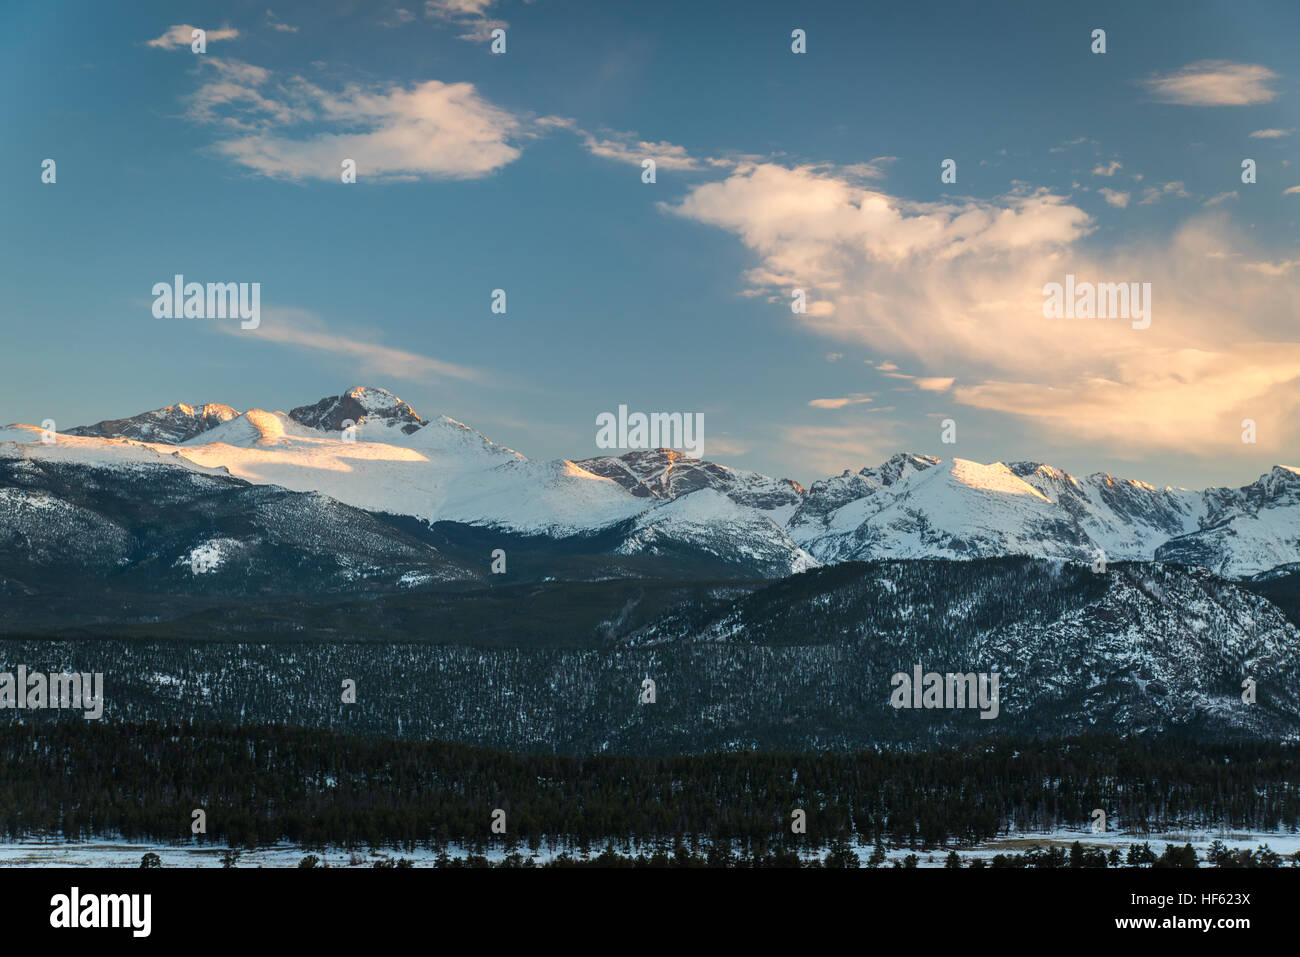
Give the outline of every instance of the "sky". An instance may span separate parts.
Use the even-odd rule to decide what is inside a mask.
[[[1079,474],[1101,471],[1172,486],[1245,485],[1276,463],[1300,465],[1300,66],[1300,5],[1288,2],[1166,3],[583,2],[495,0],[105,3],[8,1],[0,9],[0,331],[0,422],[85,424],[181,402],[286,411],[361,384],[388,388],[426,417],[443,413],[534,459],[596,456],[596,416],[617,410],[703,413],[705,458],[806,483],[909,451],[988,462],[1043,461]],[[153,287],[180,273],[190,282],[260,282],[261,322],[155,317]],[[1150,326],[1121,317],[1045,316],[1046,285],[1075,282],[1150,284]],[[342,182],[342,160],[355,160],[356,182]],[[506,291],[505,314],[491,310],[495,289]],[[192,29],[205,30],[205,52],[192,50]]]

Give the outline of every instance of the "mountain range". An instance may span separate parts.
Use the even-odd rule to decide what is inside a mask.
[[[427,420],[386,390],[359,387],[283,413],[218,405],[179,405],[52,434],[24,424],[0,428],[0,658],[50,670],[104,670],[114,675],[113,715],[130,719],[278,721],[566,752],[853,748],[886,741],[917,743],[1004,730],[1057,735],[1086,729],[1294,739],[1300,735],[1300,534],[1300,471],[1280,466],[1242,489],[1164,489],[1099,473],[1080,478],[1039,462],[983,463],[907,453],[808,486],[654,448],[575,461],[534,461],[445,416]],[[899,713],[889,706],[889,676],[915,666],[1001,674],[1001,715],[995,723],[962,711]],[[365,675],[367,707],[339,710],[337,675]],[[657,681],[656,707],[636,706],[643,679]],[[1242,700],[1244,679],[1257,682],[1258,704]]]
[[[739,575],[774,578],[845,561],[934,558],[967,559],[1020,555],[1080,562],[1161,561],[1200,567],[1226,578],[1268,577],[1300,568],[1300,469],[1279,466],[1242,488],[1166,489],[1100,472],[1080,477],[1038,462],[990,463],[901,452],[882,464],[818,480],[809,487],[656,448],[579,460],[534,461],[445,416],[427,419],[385,389],[359,387],[283,413],[213,404],[178,405],[43,436],[37,427],[14,424],[0,430],[0,541],[38,562],[58,548],[52,529],[66,529],[84,537],[83,561],[102,553],[118,568],[133,564],[130,523],[87,494],[86,480],[112,496],[113,475],[149,476],[164,496],[224,497],[249,529],[216,536],[174,537],[153,560],[215,567],[270,542],[262,517],[278,509],[348,515],[331,521],[359,529],[400,516],[426,528],[456,529],[485,544],[579,550],[607,556],[701,563]],[[472,560],[467,568],[443,561],[434,578],[474,577],[483,563]],[[421,571],[387,556],[396,580]],[[280,521],[287,540],[313,522]],[[364,578],[367,561],[359,552],[348,559]],[[407,524],[401,534],[424,534]]]

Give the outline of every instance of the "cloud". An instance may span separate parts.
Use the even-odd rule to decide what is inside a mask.
[[[177,24],[170,27],[160,36],[147,42],[149,47],[167,50],[182,48],[190,49],[193,42],[193,30],[200,29],[189,24]],[[218,41],[237,38],[240,32],[228,25],[219,29],[206,31],[206,43],[212,43]]]
[[[884,167],[892,163],[897,162],[899,158],[894,156],[881,156],[867,162],[852,164],[842,167],[842,172],[847,176],[853,176],[871,180],[884,178],[886,174]]]
[[[297,76],[282,82],[265,69],[237,61],[208,58],[201,66],[210,74],[190,100],[188,116],[196,122],[220,124],[240,132],[238,136],[216,143],[216,151],[257,173],[277,178],[338,180],[343,159],[355,160],[359,179],[475,178],[487,175],[515,160],[521,152],[510,140],[522,131],[524,121],[484,100],[472,84],[431,80],[408,87],[390,85],[367,89],[353,84],[340,91],[327,91]],[[295,136],[289,134],[292,127],[310,127]]]
[[[1175,181],[1156,187],[1149,187],[1144,191],[1142,200],[1140,200],[1139,205],[1149,205],[1157,202],[1164,197],[1171,196],[1178,198],[1185,198],[1189,196],[1184,183],[1180,181]]]
[[[747,454],[752,449],[752,444],[743,440],[726,437],[710,436],[707,443],[710,457],[715,462],[719,456],[739,457]]]
[[[285,23],[278,18],[272,10],[268,9],[266,12],[266,25],[272,29],[280,32],[295,33],[299,32],[299,27]]]
[[[265,69],[236,60],[209,56],[202,59],[200,67],[210,76],[189,99],[187,115],[193,122],[222,124],[232,129],[243,130],[295,123],[311,119],[315,114],[309,110],[299,110],[287,103],[264,96],[258,88],[266,84],[271,74]]]
[[[1284,138],[1294,132],[1294,129],[1284,129],[1269,128],[1254,131],[1249,134],[1250,138],[1266,139]]]
[[[799,327],[831,340],[910,360],[930,374],[922,378],[886,371],[917,388],[947,391],[960,403],[1017,417],[1044,437],[1066,444],[1080,437],[1108,441],[1117,449],[1168,450],[1207,457],[1240,450],[1240,419],[1253,417],[1260,426],[1259,448],[1292,449],[1300,417],[1299,269],[1283,268],[1220,210],[1200,210],[1171,233],[1100,248],[1086,241],[1095,225],[1086,212],[1050,191],[1021,189],[992,200],[911,201],[863,186],[824,167],[787,167],[766,163],[738,166],[725,180],[693,186],[672,212],[735,234],[754,257],[744,279],[749,290],[776,293],[796,286],[829,303],[825,315],[796,317]],[[1151,326],[1137,331],[1127,319],[1044,319],[1043,286],[1070,273],[1079,281],[1152,283]],[[1153,188],[1158,196],[1187,194],[1180,182]]]
[[[380,26],[388,28],[395,28],[413,22],[416,18],[415,14],[404,8],[396,8],[392,13],[391,17],[380,21]]]
[[[1294,194],[1300,194],[1300,184],[1295,186],[1289,187],[1283,191],[1283,195]]]
[[[895,423],[886,417],[856,417],[852,424],[840,426],[810,425],[777,425],[777,439],[781,446],[793,452],[792,460],[798,461],[809,474],[826,475],[838,474],[846,468],[856,471],[866,466],[880,464],[896,452],[902,443],[902,437]]]
[[[1092,176],[1098,176],[1111,177],[1122,167],[1122,163],[1116,160],[1113,160],[1108,163],[1103,165],[1099,164],[1092,170]]]
[[[947,391],[952,386],[955,381],[955,377],[920,377],[915,379],[914,384],[920,389],[924,391],[939,392]]]
[[[1207,207],[1213,206],[1231,199],[1239,198],[1239,193],[1235,190],[1230,190],[1216,195],[1206,200],[1203,205]]]
[[[305,351],[326,353],[355,360],[357,373],[378,375],[409,380],[425,380],[432,376],[471,381],[483,379],[483,375],[477,370],[416,353],[346,336],[333,331],[320,319],[305,309],[263,309],[262,323],[257,330],[243,330],[232,324],[221,327],[227,333],[285,345]]]
[[[489,39],[494,29],[505,29],[509,27],[508,22],[488,17],[487,13],[495,4],[497,0],[425,0],[424,13],[426,18],[446,21],[468,29],[467,33],[459,35],[458,39],[477,42]]]
[[[1077,146],[1090,141],[1095,146],[1098,141],[1092,140],[1085,136],[1082,136],[1066,141],[1052,148],[1048,152],[1055,153],[1063,152]]]
[[[1277,92],[1269,85],[1278,75],[1273,71],[1260,65],[1236,63],[1224,60],[1203,60],[1186,66],[1175,72],[1163,75],[1154,75],[1141,81],[1157,99],[1170,103],[1194,106],[1242,106],[1269,102],[1276,98]]]
[[[578,130],[583,139],[584,147],[594,156],[639,166],[646,159],[654,159],[657,168],[672,170],[693,170],[701,168],[701,162],[691,157],[685,148],[665,141],[653,142],[638,140],[630,133],[608,134],[602,137]]]
[[[811,407],[823,409],[839,409],[847,406],[868,403],[873,401],[872,397],[858,393],[836,398],[821,398],[812,400],[807,404]]]
[[[495,0],[426,0],[425,7],[426,16],[447,19],[455,19],[470,16],[481,16],[494,5]]]
[[[1154,448],[1203,455],[1219,455],[1241,450],[1241,419],[1254,418],[1260,430],[1259,444],[1278,451],[1294,447],[1287,437],[1295,434],[1291,423],[1300,407],[1300,343],[1246,343],[1215,352],[1189,349],[1142,355],[1119,361],[1108,374],[1059,384],[991,381],[956,390],[955,397],[964,404],[1036,419],[1058,434],[1063,444],[1081,439],[1102,441],[1125,453],[1144,453]]]
[[[1121,209],[1127,207],[1130,197],[1130,193],[1126,191],[1119,191],[1104,187],[1101,187],[1098,191],[1109,205]]]
[[[1289,260],[1274,263],[1269,261],[1253,262],[1244,262],[1243,267],[1271,276],[1281,276],[1300,265],[1300,260]]]

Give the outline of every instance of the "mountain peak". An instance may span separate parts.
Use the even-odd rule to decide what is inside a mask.
[[[890,486],[909,471],[918,471],[927,469],[940,463],[941,459],[933,456],[912,452],[895,453],[880,466],[863,468],[856,474],[877,481],[882,485]]]
[[[64,434],[79,436],[114,439],[123,438],[137,441],[167,444],[179,444],[218,425],[236,418],[240,413],[231,407],[216,403],[193,406],[182,402],[122,419],[101,421],[95,424],[67,429]]]
[[[385,389],[358,385],[337,396],[326,396],[313,405],[294,408],[288,414],[291,419],[303,425],[323,431],[340,431],[347,427],[344,423],[358,424],[365,420],[376,420],[399,428],[408,435],[419,429],[426,423],[409,404]]]

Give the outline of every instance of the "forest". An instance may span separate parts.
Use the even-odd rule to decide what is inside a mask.
[[[1295,829],[1300,823],[1300,794],[1295,745],[1257,740],[1230,743],[1088,735],[1056,740],[1003,738],[918,750],[887,749],[814,753],[744,751],[673,756],[519,754],[445,742],[379,738],[279,725],[41,722],[0,726],[0,826],[10,840],[40,836],[72,841],[93,837],[251,847],[285,841],[310,847],[462,848],[470,852],[557,846],[584,854],[611,841],[650,845],[680,841],[692,853],[721,844],[751,856],[831,848],[844,841],[928,850],[968,846],[1013,831],[1088,828],[1095,808],[1104,809],[1109,828],[1136,835],[1159,828]],[[195,809],[206,814],[206,834],[190,833]],[[792,834],[792,814],[805,811],[806,833]],[[491,830],[495,811],[503,812],[504,834]]]

